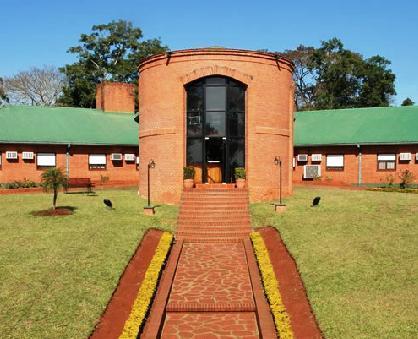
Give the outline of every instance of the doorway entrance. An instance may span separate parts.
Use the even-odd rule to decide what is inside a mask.
[[[211,76],[193,82],[186,86],[187,98],[187,166],[195,167],[195,182],[214,183],[230,183],[235,181],[234,174],[235,167],[245,167],[245,95],[246,87],[239,82],[229,78],[217,76]]]

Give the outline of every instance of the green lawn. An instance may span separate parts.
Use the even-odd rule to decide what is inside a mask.
[[[170,206],[158,207],[156,217],[144,217],[141,211],[146,202],[139,199],[135,190],[108,190],[97,192],[97,196],[89,196],[82,194],[59,194],[58,205],[65,206],[73,206],[77,208],[74,215],[62,217],[34,217],[29,213],[33,210],[49,208],[52,200],[51,195],[44,194],[18,195],[0,195],[0,335],[7,338],[84,338],[88,336],[106,305],[115,287],[122,272],[147,228],[155,226],[169,230],[175,225],[178,207]],[[116,210],[107,210],[103,204],[103,198],[110,198],[113,202]]]
[[[288,211],[281,215],[274,214],[270,204],[255,204],[251,206],[252,220],[255,226],[271,225],[279,229],[288,248],[296,260],[316,316],[326,337],[331,338],[418,338],[418,195],[414,194],[391,193],[319,188],[297,188],[294,195],[287,200]],[[310,207],[312,199],[317,195],[321,196],[321,205],[315,209]]]

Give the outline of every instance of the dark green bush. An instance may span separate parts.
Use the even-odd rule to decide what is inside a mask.
[[[235,167],[234,174],[236,179],[245,179],[246,177],[246,173],[245,168],[241,167],[237,167],[236,169]]]
[[[195,171],[194,167],[190,166],[186,167],[183,167],[183,178],[186,179],[194,179]]]

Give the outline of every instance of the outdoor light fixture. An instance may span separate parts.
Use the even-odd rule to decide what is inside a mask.
[[[274,203],[276,213],[277,212],[281,212],[285,210],[286,206],[286,205],[282,203],[282,164],[281,157],[279,156],[275,156],[274,161],[275,166],[279,166],[279,185],[280,183],[279,190],[279,201],[278,203]]]
[[[151,206],[150,195],[151,194],[150,189],[150,170],[151,168],[155,168],[156,164],[154,161],[154,160],[151,159],[148,164],[147,174],[148,192],[147,191],[148,198],[148,202],[147,206],[144,207],[144,214],[149,215],[154,215],[155,213],[155,211],[154,206]]]

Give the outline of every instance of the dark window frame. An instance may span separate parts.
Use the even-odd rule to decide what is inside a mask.
[[[377,171],[380,172],[395,172],[397,168],[397,155],[392,153],[391,154],[387,153],[389,154],[381,153],[383,154],[377,154]],[[379,160],[379,155],[395,155],[395,159],[393,160]],[[392,168],[388,168],[388,163],[393,163],[394,167]],[[383,169],[379,168],[380,163],[381,164],[384,164],[385,169],[384,167]]]
[[[194,86],[202,86],[203,90],[203,94],[202,108],[198,110],[193,109],[189,109],[188,98],[186,97],[186,154],[187,154],[187,140],[192,139],[202,139],[202,183],[207,179],[207,166],[205,156],[206,152],[205,147],[205,137],[214,138],[221,138],[225,140],[225,150],[226,154],[229,154],[230,143],[243,141],[244,147],[243,167],[245,167],[246,153],[245,143],[246,133],[246,102],[247,88],[248,86],[234,79],[224,76],[219,75],[215,76],[211,76],[198,79],[186,85],[185,90],[186,95],[188,95],[188,89]],[[225,87],[226,94],[225,97],[225,111],[221,110],[210,110],[206,111],[206,104],[205,100],[206,94],[206,87]],[[206,112],[225,112],[225,136],[211,136],[206,134]],[[235,136],[229,135],[230,129],[230,114],[243,114],[243,135],[239,135]],[[242,109],[230,109],[230,87],[238,87],[242,92],[243,105]],[[189,114],[194,114],[198,111],[201,118],[201,131],[200,135],[189,134]],[[223,170],[225,174],[222,182],[234,182],[233,170],[230,166],[229,161],[229,157],[225,157],[225,162]],[[224,83],[210,83],[212,78],[220,78],[224,79]],[[189,163],[186,155],[186,164],[189,165]],[[209,83],[205,83],[209,80]]]

